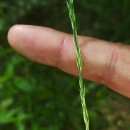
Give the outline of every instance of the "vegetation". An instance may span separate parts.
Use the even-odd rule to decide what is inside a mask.
[[[50,27],[67,32],[71,32],[71,28],[68,16],[68,11],[66,7],[66,1],[56,0],[7,0],[0,1],[0,70],[0,130],[84,130],[84,124],[82,120],[82,111],[80,106],[80,102],[77,78],[64,73],[54,68],[35,63],[21,56],[9,47],[7,40],[7,33],[10,27],[15,24],[30,24]],[[75,8],[77,16],[77,27],[79,34],[91,36],[117,42],[130,43],[130,16],[129,12],[130,4],[130,0],[125,0],[121,1],[117,0],[101,0],[97,1],[91,0],[75,0]],[[87,102],[90,118],[90,130],[130,130],[130,107],[129,100],[123,96],[119,95],[100,84],[89,82],[87,82]]]
[[[69,12],[69,15],[71,23],[73,34],[73,38],[75,49],[76,57],[77,67],[79,75],[79,79],[80,95],[82,108],[84,121],[85,122],[85,126],[86,130],[89,130],[89,119],[88,112],[86,104],[85,96],[86,92],[86,87],[83,80],[82,73],[82,57],[80,49],[78,44],[77,31],[76,19],[74,5],[73,0],[68,0],[67,3],[68,8]]]

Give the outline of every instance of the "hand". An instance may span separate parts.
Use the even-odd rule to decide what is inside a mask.
[[[8,39],[10,44],[16,51],[30,59],[40,63],[49,65],[54,66],[64,71],[74,75],[77,75],[77,71],[75,53],[73,42],[73,38],[72,35],[53,30],[53,29],[42,27],[33,26],[25,25],[15,25],[15,26],[11,28],[8,34]],[[117,43],[112,43],[105,41],[93,38],[82,36],[78,36],[79,46],[80,46],[83,60],[83,75],[84,79],[86,79],[94,81],[99,82],[120,93],[130,98],[130,46],[126,45],[122,45]]]

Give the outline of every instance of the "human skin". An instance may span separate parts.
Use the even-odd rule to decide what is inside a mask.
[[[56,67],[66,72],[77,76],[78,74],[76,63],[75,51],[73,41],[73,36],[69,34],[57,31],[49,28],[27,25],[15,25],[9,30],[8,35],[8,40],[11,46],[19,53],[30,59],[39,63],[45,64]],[[82,56],[83,64],[83,78],[101,83],[107,86],[113,90],[121,94],[130,98],[130,46],[128,45],[123,45],[119,43],[114,43],[85,36],[78,36],[78,43],[80,47]]]

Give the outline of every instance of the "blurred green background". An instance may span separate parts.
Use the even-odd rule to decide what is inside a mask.
[[[71,33],[71,29],[65,0],[0,0],[0,130],[84,130],[84,126],[80,102],[79,93],[78,79],[54,68],[35,63],[21,56],[11,49],[7,41],[7,33],[10,27],[15,24],[30,24],[50,27],[66,32]],[[79,34],[91,36],[111,41],[127,43],[130,43],[130,0],[80,0],[75,0],[75,5],[77,17]],[[130,130],[130,104],[129,99],[118,94],[99,84],[86,81],[87,87],[87,94],[86,99],[90,117],[90,130]]]

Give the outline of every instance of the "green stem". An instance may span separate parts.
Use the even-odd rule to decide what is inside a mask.
[[[80,50],[78,43],[77,32],[76,20],[74,8],[73,0],[67,0],[67,6],[69,11],[69,15],[71,23],[73,33],[73,37],[75,49],[76,55],[76,61],[79,75],[79,79],[80,93],[81,102],[83,114],[83,116],[85,124],[86,130],[89,130],[89,118],[87,109],[86,105],[85,96],[86,89],[85,91],[85,86],[82,75],[82,58]]]

